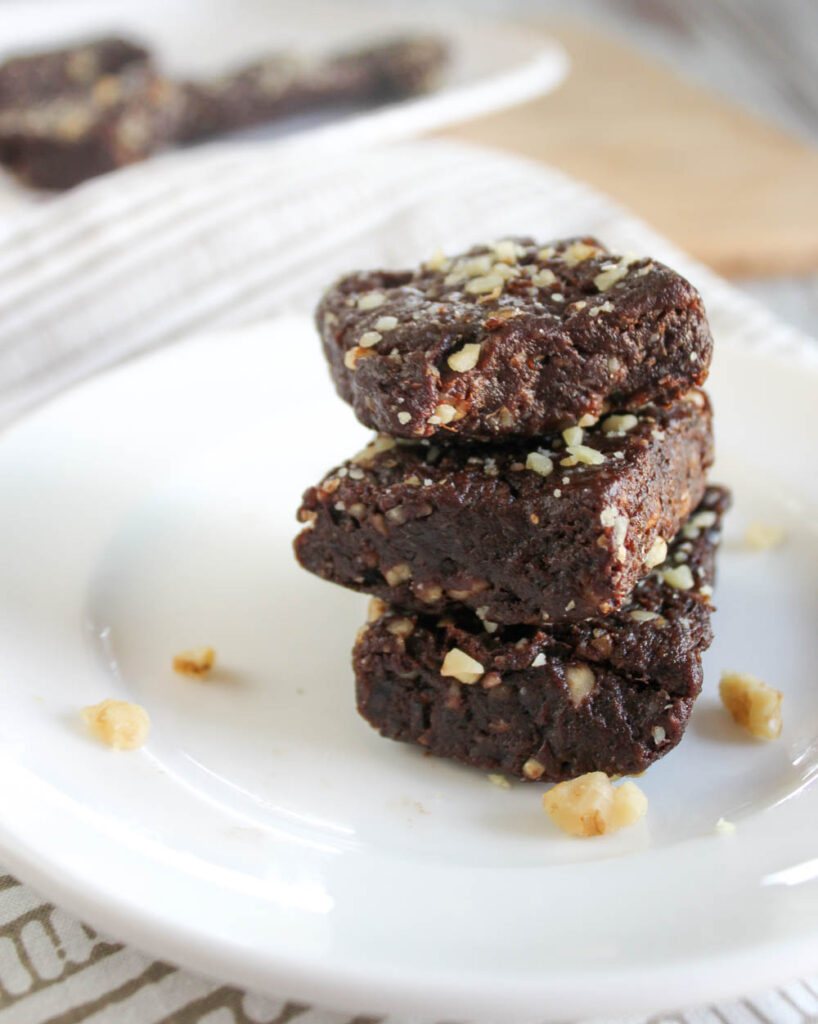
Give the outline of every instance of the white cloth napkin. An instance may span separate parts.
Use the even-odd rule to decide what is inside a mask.
[[[212,147],[166,157],[92,182],[70,194],[0,219],[0,426],[95,371],[197,331],[258,320],[287,309],[308,310],[332,276],[355,267],[408,264],[429,255],[437,244],[452,252],[479,239],[529,233],[539,238],[591,232],[619,251],[647,252],[681,269],[704,293],[715,336],[729,336],[733,343],[776,350],[780,357],[818,360],[818,345],[780,322],[602,196],[552,170],[485,150],[434,140],[339,157],[315,153],[307,159],[262,145]],[[254,996],[173,968],[95,934],[8,876],[0,878],[0,1024],[71,1024],[78,1021],[118,1024],[232,1024],[346,1024],[350,1017]],[[728,1004],[652,1019],[695,1024],[796,1024],[818,1020],[818,977]]]

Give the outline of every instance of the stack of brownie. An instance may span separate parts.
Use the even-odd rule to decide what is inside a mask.
[[[368,622],[358,634],[353,655],[359,712],[384,735],[476,767],[529,780],[558,781],[591,771],[637,774],[679,742],[702,684],[701,653],[710,644],[714,558],[728,493],[705,482],[713,453],[711,407],[703,390],[713,343],[699,293],[680,275],[651,259],[614,256],[593,238],[568,239],[541,246],[526,238],[505,240],[447,259],[441,252],[417,270],[357,273],[344,277],[325,294],[316,317],[337,390],[364,424],[380,432],[366,448],[307,491],[297,517],[306,526],[294,542],[300,565],[330,581],[373,595]]]

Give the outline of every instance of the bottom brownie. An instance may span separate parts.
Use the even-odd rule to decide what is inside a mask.
[[[430,752],[491,772],[504,772],[526,780],[559,781],[595,770],[611,775],[639,773],[679,743],[702,682],[701,653],[711,644],[711,593],[722,517],[729,505],[729,491],[711,486],[697,509],[669,547],[666,560],[637,586],[627,607],[609,615],[562,626],[504,626],[489,631],[468,611],[442,617],[405,613],[373,600],[372,619],[360,632],[353,653],[359,713],[385,737],[420,745]]]

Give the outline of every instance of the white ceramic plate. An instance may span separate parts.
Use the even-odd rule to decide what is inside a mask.
[[[818,953],[818,727],[816,584],[818,577],[815,374],[721,345],[712,375],[720,457],[714,477],[735,487],[717,590],[716,642],[706,658],[706,686],[683,744],[639,781],[651,804],[644,822],[614,836],[580,842],[557,833],[541,812],[539,786],[497,790],[484,776],[379,738],[355,713],[348,654],[367,601],[301,572],[292,558],[293,515],[302,489],[361,444],[366,434],[332,393],[310,324],[291,317],[250,330],[189,342],[98,378],[63,397],[0,437],[0,560],[3,582],[0,592],[0,862],[93,925],[163,957],[250,987],[358,1012],[417,1011],[441,1018],[554,1019],[684,1004],[771,984],[814,967]],[[715,686],[723,666],[755,672],[786,692],[782,740],[764,745],[742,735],[719,708]],[[77,708],[112,695],[147,706],[154,722],[148,745],[137,753],[112,752],[84,734]],[[217,647],[219,669],[207,683],[173,675],[172,653],[201,643]],[[754,517],[785,525],[787,544],[769,553],[747,554],[737,538]],[[714,834],[721,816],[737,823],[733,837]]]
[[[133,34],[148,41],[158,54],[163,67],[184,74],[211,74],[266,52],[289,48],[303,52],[322,52],[409,31],[436,31],[450,41],[451,57],[438,88],[428,94],[362,112],[294,116],[244,134],[242,138],[275,139],[287,147],[317,146],[346,151],[405,138],[518,103],[556,87],[568,69],[568,58],[561,47],[541,34],[509,23],[498,23],[435,3],[361,3],[354,0],[142,0],[138,5],[122,0],[72,0],[66,2],[10,0],[0,4],[0,60],[11,53],[48,46],[109,31]],[[9,177],[0,174],[0,210],[36,201],[38,194],[16,187]]]

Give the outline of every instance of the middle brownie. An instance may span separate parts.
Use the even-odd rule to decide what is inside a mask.
[[[488,625],[578,621],[623,607],[639,578],[665,558],[667,544],[703,497],[706,471],[712,461],[711,407],[703,392],[693,391],[668,409],[648,407],[636,413],[613,414],[586,430],[578,427],[531,442],[465,446],[401,441],[382,436],[306,492],[297,518],[307,525],[294,542],[301,566],[332,582],[373,595],[406,610],[439,613],[456,602],[469,607]]]

